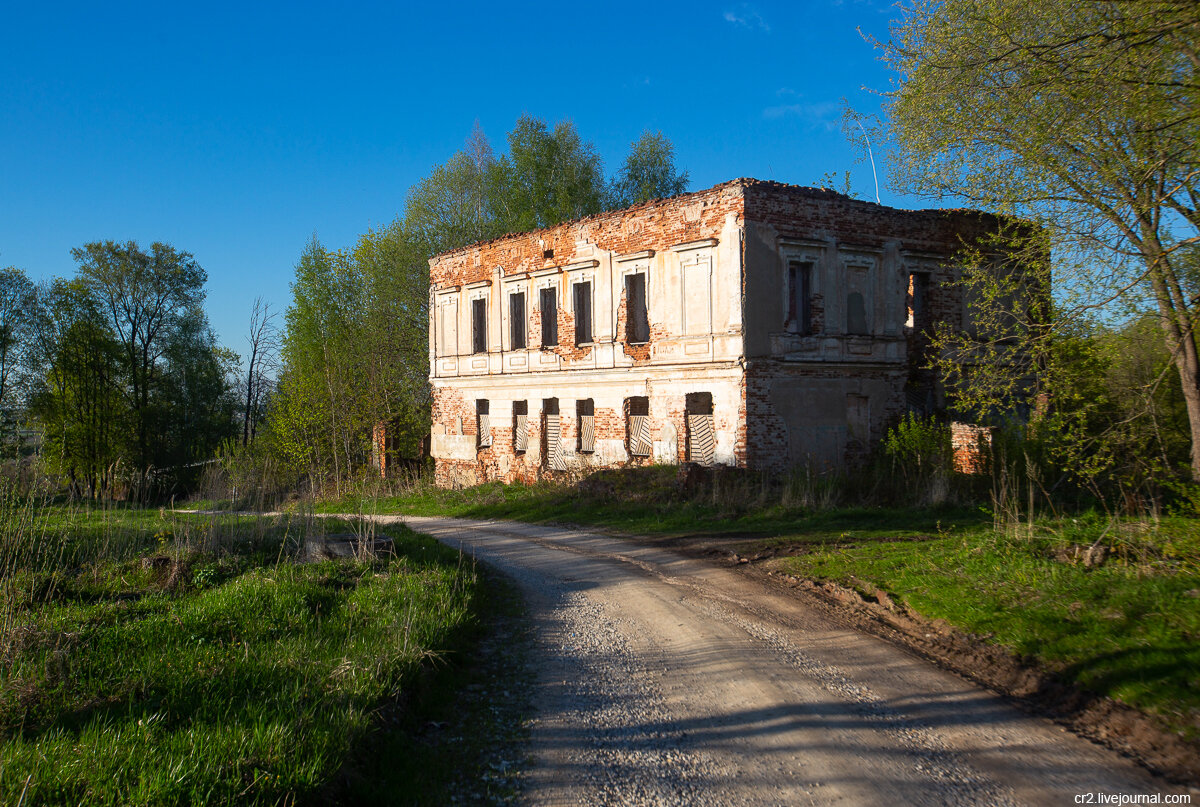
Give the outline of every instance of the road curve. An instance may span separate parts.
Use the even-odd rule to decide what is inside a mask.
[[[1015,708],[1002,698],[883,641],[837,625],[793,597],[729,569],[635,542],[580,530],[513,523],[405,516],[376,518],[404,522],[501,570],[522,589],[538,634],[536,717],[532,731],[533,764],[524,794],[530,804],[711,805],[973,805],[1102,803],[1099,794],[1182,793],[1125,759]]]

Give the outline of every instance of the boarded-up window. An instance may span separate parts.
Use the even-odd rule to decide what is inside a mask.
[[[525,296],[524,292],[510,293],[510,341],[511,349],[522,349],[526,347],[526,336],[527,330]]]
[[[472,335],[473,353],[484,353],[487,349],[487,342],[486,327],[487,323],[486,312],[486,299],[480,298],[472,300]]]
[[[490,407],[488,399],[477,399],[476,403],[477,421],[477,447],[481,449],[491,447],[492,443],[492,437],[490,419]]]
[[[513,447],[515,453],[522,454],[526,452],[528,444],[528,401],[513,401]]]
[[[458,302],[456,297],[448,295],[443,301],[441,307],[441,330],[440,334],[441,340],[439,355],[444,356],[458,356],[457,336]]]
[[[646,275],[641,273],[627,275],[625,279],[626,295],[626,342],[633,344],[645,343],[649,341],[649,329],[646,294]]]
[[[594,415],[594,403],[592,399],[577,400],[577,420],[578,424],[577,449],[578,453],[593,453],[595,442]]]
[[[789,332],[805,335],[811,334],[811,278],[813,266],[812,262],[793,261],[788,264],[787,296],[788,308],[786,327]]]
[[[653,447],[651,437],[648,397],[631,397],[626,400],[627,422],[627,439],[629,453],[633,456],[649,456],[652,452]]]
[[[573,284],[574,297],[575,341],[576,345],[592,343],[592,299],[590,282],[581,282]]]
[[[543,430],[544,440],[543,463],[545,467],[554,470],[566,470],[566,464],[561,447],[561,422],[557,398],[543,399]]]
[[[552,347],[558,344],[557,328],[557,296],[555,287],[540,289],[539,298],[541,322],[541,337],[542,347]]]
[[[847,333],[854,335],[869,335],[869,328],[864,298],[860,292],[850,292],[847,296]]]
[[[715,437],[712,396],[709,392],[687,393],[685,401],[687,436],[687,461],[708,465],[713,463],[715,452]]]

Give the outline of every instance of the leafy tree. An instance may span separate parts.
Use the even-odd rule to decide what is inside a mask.
[[[12,419],[12,411],[16,402],[15,387],[19,372],[25,366],[34,297],[34,286],[22,270],[13,267],[0,268],[0,437],[6,431]]]
[[[82,282],[100,304],[120,345],[128,381],[127,397],[133,420],[136,439],[132,460],[136,468],[146,469],[156,461],[151,448],[151,437],[160,425],[154,392],[162,367],[160,361],[181,318],[202,305],[206,275],[190,253],[177,251],[169,245],[155,242],[147,254],[134,242],[91,242],[72,250]]]
[[[161,433],[156,436],[155,456],[159,465],[176,469],[176,481],[186,481],[195,477],[194,465],[211,457],[223,441],[235,434],[238,404],[234,380],[239,373],[237,354],[219,345],[203,311],[197,308],[181,313],[164,346],[160,381]]]
[[[1200,353],[1196,338],[1196,305],[1182,261],[1190,245],[1197,243],[1200,116],[1197,94],[1200,45],[1200,5],[1169,0],[1054,0],[1034,4],[1012,0],[926,0],[907,9],[883,53],[900,80],[888,99],[887,114],[896,146],[894,173],[902,189],[938,198],[957,198],[1022,217],[1038,225],[1046,237],[1028,239],[1030,262],[1055,255],[1050,277],[1062,323],[1071,323],[1092,309],[1111,316],[1153,307],[1189,413],[1191,475],[1200,480]],[[1053,339],[1054,331],[1031,328],[1023,334]]]
[[[613,184],[613,201],[616,206],[627,206],[652,199],[673,196],[687,191],[689,180],[687,171],[679,173],[675,165],[673,144],[660,132],[651,132],[647,130],[630,146],[630,152]]]
[[[523,114],[508,137],[510,153],[496,163],[496,211],[502,231],[517,232],[546,227],[599,212],[605,208],[606,186],[602,160],[590,142],[583,141],[572,122],[560,121],[551,131],[545,122]]]
[[[121,391],[123,381],[120,344],[112,338],[100,306],[81,282],[58,279],[37,289],[37,307],[32,321],[34,361],[44,362],[45,373],[30,399],[31,414],[42,424],[44,435],[43,456],[67,478],[73,493],[98,497],[110,489],[116,464],[122,455],[125,407]]]

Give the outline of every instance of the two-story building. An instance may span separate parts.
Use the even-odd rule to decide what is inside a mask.
[[[704,190],[456,249],[431,259],[429,344],[433,406],[431,449],[439,485],[467,485],[489,480],[536,479],[544,474],[633,464],[693,462],[778,470],[805,463],[823,469],[862,458],[906,408],[930,410],[940,402],[921,355],[930,326],[939,320],[963,328],[967,310],[954,280],[954,254],[999,226],[997,218],[974,211],[892,209],[829,191],[739,178]]]

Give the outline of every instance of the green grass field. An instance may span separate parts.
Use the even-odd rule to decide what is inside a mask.
[[[296,516],[277,519],[189,516],[142,510],[34,509],[9,502],[0,544],[0,802],[34,804],[145,804],[442,803],[473,782],[492,736],[507,729],[470,720],[453,748],[434,748],[421,735],[426,722],[454,698],[455,683],[471,679],[471,660],[490,613],[512,613],[515,601],[455,552],[401,527],[389,528],[396,553],[378,558],[300,563],[297,550],[306,531],[349,529]],[[485,718],[488,704],[471,707]],[[497,783],[496,796],[513,785]]]

